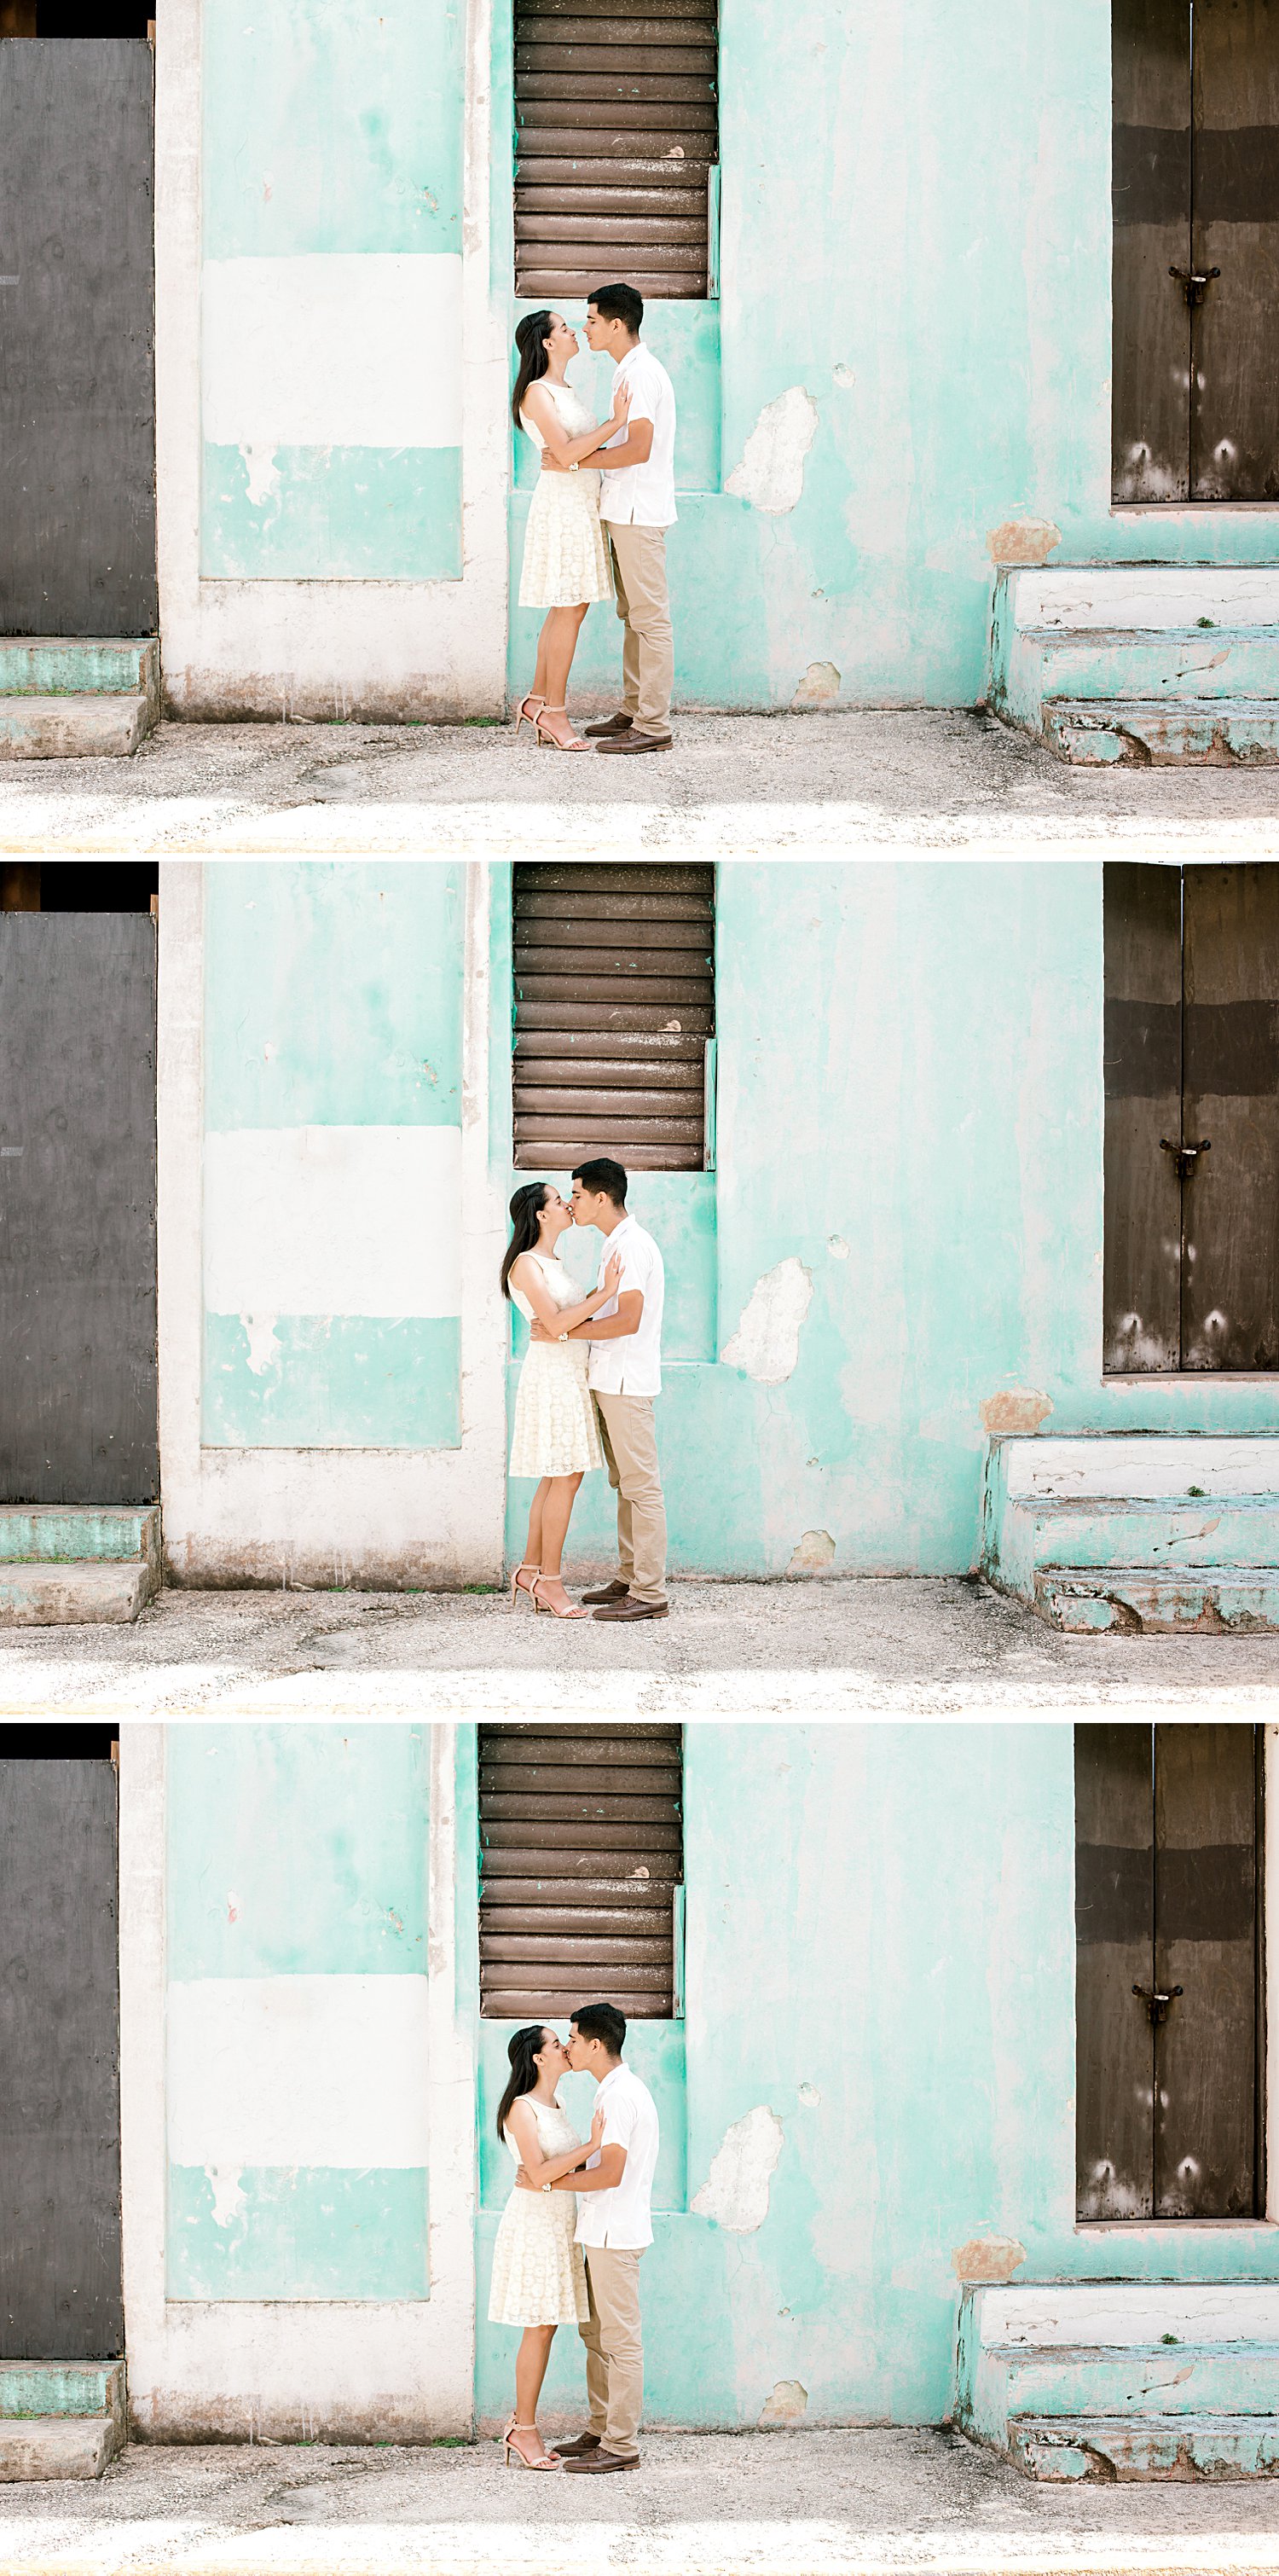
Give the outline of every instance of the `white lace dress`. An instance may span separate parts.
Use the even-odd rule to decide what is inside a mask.
[[[489,2321],[514,2326],[584,2323],[589,2313],[583,2250],[574,2241],[577,2213],[577,2196],[568,2190],[545,2193],[513,2189],[499,2223],[495,2244],[489,2307]],[[548,2158],[561,2156],[581,2143],[558,2104],[543,2104],[534,2099],[531,2103],[541,2149]],[[505,2140],[517,2165],[520,2160],[520,2150],[508,2131]]]
[[[545,607],[599,602],[612,598],[609,559],[599,515],[600,470],[582,465],[576,472],[540,473],[528,513],[518,604]],[[595,425],[594,416],[569,385],[543,382],[569,437],[579,436]],[[521,424],[541,455],[546,444],[530,417],[521,414]]]
[[[537,1478],[562,1476],[602,1467],[603,1459],[594,1404],[587,1383],[590,1347],[586,1340],[549,1343],[531,1342],[523,1361],[516,1395],[510,1474]],[[534,1252],[527,1256],[538,1263],[551,1298],[562,1309],[581,1302],[581,1293],[556,1257]],[[511,1298],[528,1322],[533,1320],[533,1307],[512,1281]]]

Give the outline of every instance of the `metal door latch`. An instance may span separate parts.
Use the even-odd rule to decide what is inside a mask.
[[[1202,1139],[1196,1144],[1181,1144],[1170,1140],[1160,1139],[1160,1149],[1168,1152],[1176,1158],[1178,1178],[1184,1181],[1193,1175],[1198,1157],[1210,1149],[1212,1140]]]
[[[1144,2001],[1148,2018],[1153,2026],[1166,2022],[1168,2006],[1172,2000],[1182,1995],[1183,1989],[1181,1985],[1165,1990],[1144,1987],[1135,1983],[1131,1989],[1134,1996]]]
[[[1208,283],[1220,276],[1220,268],[1215,266],[1203,273],[1172,266],[1168,272],[1171,277],[1181,283],[1185,300],[1189,307],[1197,307],[1203,303]]]

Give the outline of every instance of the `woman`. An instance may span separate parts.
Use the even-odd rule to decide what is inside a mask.
[[[510,1606],[525,1592],[536,1610],[547,1609],[560,1618],[583,1618],[590,1614],[569,1602],[560,1574],[563,1545],[582,1474],[604,1463],[593,1402],[587,1384],[590,1345],[562,1338],[575,1326],[594,1316],[618,1291],[623,1270],[620,1255],[609,1260],[603,1286],[583,1300],[556,1254],[554,1245],[574,1221],[571,1210],[554,1187],[537,1181],[518,1188],[509,1204],[513,1230],[501,1268],[502,1290],[530,1323],[536,1321],[559,1339],[529,1343],[517,1389],[510,1473],[539,1479],[530,1510],[525,1561],[514,1571]]]
[[[523,2327],[515,2365],[515,2408],[504,2435],[507,2465],[515,2458],[530,2470],[560,2470],[561,2461],[546,2452],[537,2424],[537,2407],[557,2326],[586,2322],[589,2312],[584,2259],[575,2241],[576,2201],[572,2193],[529,2192],[514,2187],[499,2223],[495,2245],[489,2311],[490,2322]],[[541,2186],[581,2167],[601,2143],[605,2114],[597,2111],[589,2141],[583,2146],[557,2102],[556,2088],[570,2061],[555,2031],[535,2024],[517,2031],[508,2044],[511,2074],[497,2113],[497,2133],[534,2182]]]
[[[616,394],[612,418],[597,427],[579,396],[565,381],[565,369],[580,347],[577,336],[557,313],[544,309],[522,318],[515,333],[519,367],[512,397],[512,414],[542,455],[547,450],[568,472],[540,473],[528,512],[519,603],[548,609],[540,635],[533,686],[516,711],[515,730],[527,718],[538,740],[568,751],[592,747],[574,732],[566,711],[567,682],[578,635],[589,605],[612,597],[607,550],[599,517],[599,471],[580,470],[582,460],[608,441],[626,421],[629,397],[624,387]]]

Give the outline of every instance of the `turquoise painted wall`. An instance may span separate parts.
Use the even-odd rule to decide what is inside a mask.
[[[951,2406],[958,2288],[952,2255],[977,2236],[1014,2237],[1026,2250],[1018,2277],[1277,2278],[1279,2248],[1270,2229],[1143,2227],[1080,2235],[1074,2225],[1074,2049],[1073,1740],[1070,1725],[697,1725],[686,1727],[686,2023],[635,2027],[629,2052],[643,2073],[656,2064],[663,2121],[681,2121],[664,2062],[678,2034],[686,2051],[686,2201],[664,2189],[642,2278],[649,2421],[701,2426],[753,2424],[780,2379],[802,2383],[810,2421],[939,2422]],[[691,2210],[730,2125],[765,2105],[784,2133],[763,2223],[739,2234]],[[491,2419],[509,2408],[514,2333],[485,2322],[501,2167],[481,2141],[486,2200],[477,2220],[480,2311],[476,2411]],[[570,2329],[556,2337],[546,2403],[557,2410],[581,2403],[578,2339]],[[487,2123],[504,2031],[479,2025],[482,2123]],[[590,2082],[571,2078],[563,2097],[578,2126],[589,2125]]]
[[[790,706],[813,663],[832,666],[831,704],[970,704],[984,694],[992,573],[988,536],[1010,520],[1048,519],[1062,532],[1053,560],[1276,561],[1279,518],[1274,512],[1110,510],[1110,11],[1106,1],[906,0],[887,12],[872,0],[810,0],[800,15],[725,0],[721,12],[721,294],[717,307],[652,306],[646,336],[673,371],[683,412],[718,429],[686,450],[670,558],[679,702],[736,708]],[[766,406],[794,387],[808,394],[816,421],[800,499],[774,516],[724,488]],[[574,674],[579,687],[615,687],[620,664],[612,610],[588,614]],[[494,155],[494,294],[510,297],[510,167]],[[510,9],[494,15],[495,125],[509,112]],[[510,686],[526,687],[531,665],[529,619],[512,616]],[[511,511],[512,560],[518,569],[526,503],[517,489]],[[590,399],[591,361],[573,376]]]
[[[338,257],[461,259],[464,41],[459,0],[274,0],[255,9],[244,0],[203,0],[202,248],[205,262],[323,261]],[[201,568],[206,577],[450,580],[461,577],[461,448],[407,439],[392,395],[386,430],[353,445],[318,422],[305,442],[267,431],[247,443],[207,436],[203,453]],[[339,385],[350,360],[340,343],[311,356]],[[247,411],[258,416],[254,353],[246,343],[240,355]],[[270,447],[271,469],[254,474],[248,449]],[[388,374],[409,354],[386,349]],[[289,303],[287,277],[281,281],[282,313]],[[441,362],[460,369],[460,349]]]
[[[1007,1387],[1043,1392],[1052,1408],[1043,1429],[1276,1429],[1279,1399],[1273,1382],[1190,1378],[1121,1385],[1100,1377],[1102,1218],[1102,867],[1039,861],[727,863],[719,866],[717,895],[718,1167],[713,1176],[636,1175],[630,1203],[663,1243],[669,1274],[687,1285],[723,1352],[761,1278],[789,1259],[804,1265],[813,1291],[789,1375],[764,1384],[676,1330],[657,1416],[675,1568],[741,1575],[783,1574],[805,1532],[828,1534],[834,1571],[957,1573],[977,1562],[984,1455],[981,1403]],[[568,1566],[607,1555],[612,1511],[603,1475],[585,1480],[570,1533]],[[519,1561],[530,1485],[510,1486],[507,1545]],[[504,914],[495,925],[494,989],[509,991],[509,933]],[[495,1024],[495,1088],[507,1077],[508,1029]],[[713,1191],[715,1278],[708,1284],[708,1197]]]
[[[324,2039],[339,2057],[354,2014],[368,2008],[369,1980],[394,1980],[410,2014],[427,1978],[428,1771],[425,1730],[406,1725],[192,1724],[168,1729],[166,1942],[170,2024],[209,2033],[207,2065],[187,2050],[170,2063],[167,2289],[174,2299],[418,2299],[428,2296],[426,2160],[331,2160],[332,2124],[325,2107]],[[229,2092],[241,2134],[270,2137],[286,2126],[294,2149],[285,2161],[260,2161],[219,2148]],[[309,2067],[296,2064],[295,2010],[316,2042]],[[211,2151],[199,2160],[173,2150],[207,2134]],[[256,2034],[283,2030],[278,2057]]]
[[[376,1239],[360,1249],[361,1309],[331,1312],[326,1280],[349,1295],[352,1265],[342,1238],[348,1204],[339,1186],[317,1191],[307,1211],[313,1231],[303,1268],[311,1302],[305,1314],[256,1305],[254,1229],[260,1212],[249,1195],[249,1177],[278,1166],[281,1190],[297,1188],[299,1165],[321,1161],[327,1141],[343,1137],[357,1167],[363,1138],[386,1180],[376,1212],[390,1242],[412,1221],[453,1245],[462,1219],[451,1149],[460,1135],[463,908],[461,865],[306,861],[219,861],[205,871],[205,1154],[221,1139],[244,1183],[207,1211],[208,1230],[233,1233],[235,1244],[205,1243],[215,1285],[204,1318],[203,1438],[208,1445],[427,1448],[456,1445],[460,1435],[460,1298],[453,1292],[451,1313],[430,1311],[443,1300],[408,1279],[409,1312],[387,1313],[377,1285],[382,1256]],[[229,1309],[215,1302],[242,1267],[245,1285]],[[442,1174],[434,1204],[424,1206],[422,1172]]]

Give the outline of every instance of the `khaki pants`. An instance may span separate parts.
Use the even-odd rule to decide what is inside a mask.
[[[667,1538],[664,1500],[660,1478],[652,1399],[595,1391],[594,1397],[610,1484],[617,1495],[619,1573],[636,1599],[651,1603],[664,1602]]]
[[[639,2281],[640,2249],[584,2248],[590,2317],[578,2328],[586,2350],[586,2375],[589,2406],[589,2428],[612,2455],[635,2456],[643,2401],[643,2360]]]
[[[614,573],[617,612],[625,626],[623,655],[624,709],[638,730],[664,737],[671,731],[671,700],[674,673],[673,640],[667,584],[664,529],[605,521]]]

